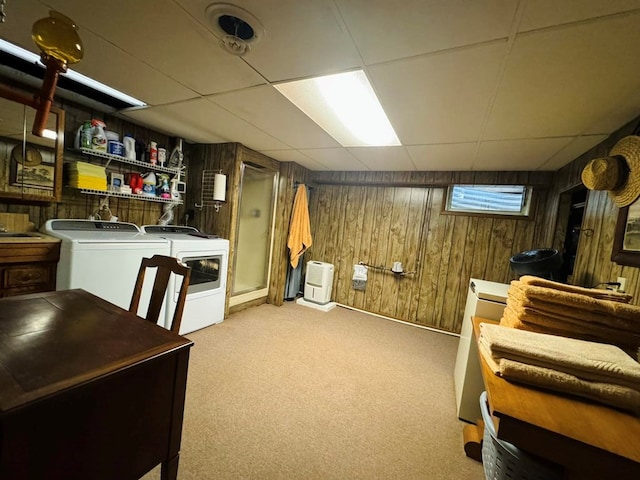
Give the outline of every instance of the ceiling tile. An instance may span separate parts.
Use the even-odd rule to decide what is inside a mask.
[[[480,143],[472,169],[478,171],[488,171],[499,170],[510,171],[537,170],[550,158],[570,142],[571,138],[562,137],[560,138],[528,139],[497,141],[486,141]]]
[[[599,0],[564,0],[560,2],[556,0],[538,0],[531,2],[527,2],[518,30],[521,32],[590,19],[632,10],[640,8],[640,0],[609,0],[605,1]]]
[[[156,105],[184,100],[197,97],[197,93],[161,72],[132,56],[89,31],[82,31],[82,38],[85,48],[89,52],[84,59],[73,68],[79,72],[96,79],[108,85],[151,105]],[[135,75],[130,74],[135,71]],[[109,61],[105,62],[106,57]]]
[[[587,127],[584,132],[585,135],[604,133],[611,133],[634,119],[638,116],[640,103],[640,77],[638,80],[639,85],[626,99],[609,109],[601,111],[597,117],[596,121]]]
[[[327,149],[306,149],[300,150],[301,153],[309,157],[313,160],[324,166],[326,169],[334,171],[358,171],[367,170],[363,163],[361,162],[346,149],[338,148],[329,148]]]
[[[477,140],[495,87],[500,66],[506,51],[506,42],[488,45],[375,66],[368,69],[374,89],[400,140],[403,145],[464,142]]]
[[[605,140],[607,139],[607,135],[590,135],[588,136],[584,136],[576,137],[570,141],[567,145],[558,152],[545,163],[539,169],[554,171],[563,167],[581,155]]]
[[[197,99],[182,103],[181,107],[167,106],[136,108],[125,110],[119,113],[123,117],[140,124],[157,130],[161,132],[184,138],[186,141],[196,143],[221,143],[233,141],[227,138],[220,136],[215,132],[205,127],[208,125],[199,121],[202,115],[198,113],[193,115],[189,112],[179,110],[187,108],[192,109],[197,112],[202,109],[201,103],[205,100]]]
[[[293,162],[311,170],[326,170],[328,168],[296,150],[264,150],[260,152],[276,160],[283,162]]]
[[[445,144],[435,145],[423,145],[407,146],[406,148],[417,170],[426,171],[471,170],[475,154],[476,146],[475,142],[467,143]]]
[[[499,139],[578,135],[599,121],[601,113],[626,109],[629,97],[638,90],[640,74],[640,63],[637,58],[637,46],[640,42],[640,14],[610,17],[606,20],[581,24],[520,35],[516,39],[483,139]]]
[[[217,38],[172,0],[144,0],[109,2],[94,2],[89,9],[85,0],[46,0],[55,8],[67,13],[79,24],[81,37],[84,30],[89,30],[131,55],[202,95],[210,94],[264,83],[264,79],[240,58],[228,54],[219,47]],[[111,60],[106,57],[101,60],[107,64]]]
[[[358,147],[348,148],[347,150],[356,157],[371,171],[411,171],[416,169],[405,147],[399,147],[394,146],[390,147]]]
[[[266,33],[263,39],[251,47],[251,51],[243,57],[246,62],[258,71],[270,82],[275,82],[289,79],[327,74],[361,66],[361,59],[348,33],[344,28],[332,1],[323,0],[317,1],[281,0],[277,2],[258,0],[245,0],[241,2],[232,2],[249,12],[263,24]],[[196,19],[208,29],[211,29],[204,13],[211,0],[177,0]]]
[[[197,94],[144,62],[137,59],[90,31],[80,27],[79,33],[84,44],[85,54],[81,62],[70,66],[73,70],[77,71],[150,104],[157,104],[192,98]],[[31,38],[31,27],[36,20],[47,17],[50,9],[36,0],[22,0],[6,6],[7,20],[2,26],[2,38],[11,38],[12,42],[30,51],[37,53],[38,49]],[[60,5],[61,11],[70,14],[71,10]]]
[[[406,0],[393,2],[386,0],[337,0],[338,6],[348,28],[366,64],[369,65],[395,59],[402,58],[504,38],[508,36],[517,3],[509,0],[475,0],[471,2],[445,2],[438,0]]]
[[[436,0],[313,0],[239,0],[240,5],[261,20],[268,33],[244,58],[230,55],[221,48],[205,17],[205,8],[215,0],[117,0],[87,4],[86,0],[22,0],[6,2],[7,21],[0,27],[0,36],[33,51],[37,50],[30,36],[31,24],[54,8],[68,15],[79,24],[87,55],[74,69],[149,103],[153,108],[130,110],[121,116],[171,135],[202,143],[239,142],[282,161],[293,161],[312,170],[458,170],[503,169],[502,159],[511,170],[513,162],[532,161],[522,169],[557,169],[640,114],[640,66],[636,52],[640,39],[640,0],[538,0],[534,1],[488,0],[443,2]],[[285,79],[342,71],[363,66],[403,145],[393,149],[343,149],[327,134],[267,84]]]
[[[196,99],[169,105],[125,112],[126,116],[140,121],[163,130],[172,131],[190,141],[204,143],[239,142],[251,149],[258,150],[268,149],[273,150],[287,148],[282,143],[239,118],[205,99]]]
[[[21,1],[8,3],[4,7],[4,11],[6,15],[4,23],[0,24],[0,37],[32,52],[39,53],[38,47],[36,46],[31,37],[31,31],[33,23],[37,20],[48,16],[50,8],[36,0],[19,0]]]
[[[207,97],[208,99],[226,109],[265,132],[277,138],[282,142],[293,148],[316,148],[337,147],[341,146],[335,140],[272,86],[260,86],[239,91]]]

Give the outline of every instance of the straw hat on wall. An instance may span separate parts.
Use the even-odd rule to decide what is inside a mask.
[[[640,195],[640,136],[632,135],[620,139],[611,150],[608,157],[593,159],[584,169],[581,176],[583,184],[590,190],[607,190],[610,197],[618,207],[626,207],[635,201]]]

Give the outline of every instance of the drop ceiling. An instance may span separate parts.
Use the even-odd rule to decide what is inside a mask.
[[[233,56],[221,48],[204,12],[212,0],[114,0],[94,3],[83,0],[6,0],[6,22],[0,25],[0,37],[36,52],[30,33],[32,23],[53,8],[76,20],[85,46],[85,58],[74,69],[146,102],[148,107],[119,112],[126,119],[196,143],[238,142],[278,160],[295,162],[312,170],[400,171],[423,170],[557,170],[640,115],[640,0],[456,0],[237,0],[232,2],[260,20],[267,34],[243,57]],[[403,146],[344,148],[272,87],[278,82],[364,68]]]

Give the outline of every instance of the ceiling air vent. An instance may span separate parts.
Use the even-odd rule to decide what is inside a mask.
[[[214,34],[220,39],[220,44],[228,53],[238,56],[242,56],[250,52],[252,46],[259,42],[265,34],[264,28],[259,20],[249,12],[237,6],[225,3],[215,3],[210,5],[205,9],[205,13]]]

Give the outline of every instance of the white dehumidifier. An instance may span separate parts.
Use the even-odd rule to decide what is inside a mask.
[[[304,300],[322,305],[329,303],[331,295],[334,271],[334,265],[328,263],[316,261],[307,261],[306,275],[304,287]]]

